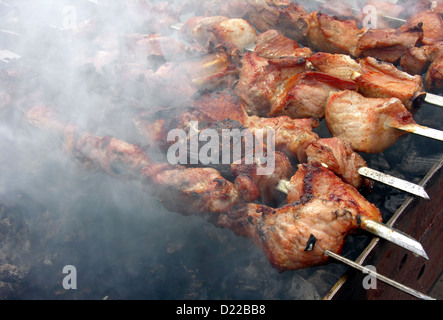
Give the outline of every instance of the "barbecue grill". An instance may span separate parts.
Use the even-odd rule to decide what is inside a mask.
[[[101,38],[93,40],[93,34],[81,35],[104,50],[99,63],[102,76],[91,76],[91,63],[77,64],[95,48],[67,46],[65,24],[87,21],[93,25],[97,20],[86,20],[95,14],[102,16],[93,1],[56,2],[42,0],[32,6],[25,1],[4,1],[0,3],[2,22],[0,26],[0,137],[0,171],[0,299],[263,299],[301,300],[320,299],[413,299],[410,295],[377,281],[377,289],[366,290],[362,285],[365,275],[333,260],[327,265],[292,271],[279,272],[271,266],[263,253],[247,239],[238,237],[228,230],[217,228],[200,218],[185,216],[170,212],[150,194],[152,186],[141,186],[138,182],[114,179],[93,168],[85,168],[62,151],[60,138],[48,132],[31,126],[24,117],[24,111],[44,98],[61,111],[63,120],[94,130],[96,134],[116,136],[144,147],[146,143],[135,130],[133,123],[135,101],[147,93],[108,80],[107,58],[104,48],[112,48],[115,38],[106,32],[108,26],[99,25],[104,31]],[[421,242],[429,257],[429,261],[417,256],[400,247],[362,231],[348,237],[341,255],[360,264],[374,266],[378,273],[427,294],[442,272],[442,185],[443,144],[438,141],[411,134],[401,137],[391,148],[380,154],[363,155],[369,167],[424,186],[431,200],[422,199],[378,183],[366,197],[380,209],[386,224],[406,233]],[[443,123],[442,108],[425,103],[414,112],[414,119],[422,125],[439,129]],[[75,266],[77,289],[65,289],[64,280],[69,274],[63,271],[65,266]],[[121,21],[105,19],[131,31],[139,20]],[[316,131],[320,137],[331,137],[323,120]],[[124,94],[127,99],[106,95],[110,88]],[[123,14],[125,20],[138,15],[135,11]],[[39,6],[48,9],[45,13],[36,13]],[[106,12],[117,18],[118,12]],[[148,63],[161,64],[154,59]]]

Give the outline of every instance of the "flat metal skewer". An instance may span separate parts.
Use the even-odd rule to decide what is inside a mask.
[[[324,253],[325,255],[335,259],[351,267],[375,277],[377,279],[402,291],[422,300],[436,300],[435,298],[431,297],[411,288],[397,282],[378,273],[352,261],[328,250],[325,250]]]
[[[363,217],[358,215],[358,223],[361,229],[363,229],[379,237],[394,243],[399,246],[404,248],[412,252],[417,255],[421,256],[428,260],[429,258],[422,246],[418,241],[406,234],[389,226],[383,224]],[[280,192],[288,194],[290,185],[290,182],[286,180],[281,180],[276,188]]]
[[[430,104],[435,105],[441,107],[443,107],[443,97],[441,96],[430,93],[426,93],[424,101]]]
[[[392,124],[391,127],[404,131],[437,140],[442,141],[443,141],[443,131],[438,130],[423,126],[417,124],[403,125]]]
[[[358,169],[358,173],[361,175],[371,179],[385,184],[414,195],[418,196],[427,200],[431,200],[429,196],[423,187],[405,180],[389,175],[367,167],[362,167]]]

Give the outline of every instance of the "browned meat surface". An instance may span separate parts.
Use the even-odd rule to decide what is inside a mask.
[[[343,20],[323,14],[319,12],[312,12],[307,19],[308,23],[307,38],[310,47],[315,51],[346,54],[353,56],[359,56],[360,54],[357,47],[359,37],[364,31],[358,28],[355,20]]]
[[[422,23],[423,34],[423,38],[421,42],[426,45],[430,45],[443,41],[443,20],[441,16],[436,12],[429,10],[425,10],[427,11],[420,12],[410,17],[406,22],[399,30],[406,31]]]
[[[429,58],[427,52],[427,45],[422,47],[411,47],[406,50],[405,55],[401,58],[400,63],[401,68],[406,72],[412,75],[420,75],[426,68],[429,64]]]
[[[423,94],[423,83],[421,78],[419,75],[413,76],[401,71],[393,65],[385,62],[379,61],[371,57],[359,60],[362,67],[360,76],[356,79],[358,91],[367,97],[380,98],[397,98],[410,110],[412,109],[414,101],[418,96]]]
[[[423,80],[425,85],[426,91],[433,92],[439,92],[443,87],[442,74],[443,48],[443,42],[438,42],[436,44],[422,47],[410,48],[402,59],[401,64],[402,67],[407,73],[420,75],[425,72]]]
[[[281,34],[301,43],[305,44],[306,31],[307,27],[307,23],[305,18],[306,12],[301,6],[286,0],[249,0],[248,3],[249,7],[247,16],[246,17],[257,30],[262,33],[272,29],[278,30]]]
[[[439,0],[437,0],[436,6],[433,10],[441,15],[443,15],[443,1]]]
[[[443,55],[442,57],[434,61],[429,67],[424,79],[427,90],[437,92],[442,90],[443,88]]]
[[[383,98],[367,98],[354,91],[343,91],[331,95],[328,101],[326,109],[326,123],[332,135],[342,139],[351,143],[353,149],[358,152],[374,153],[378,153],[382,152],[394,144],[398,138],[405,133],[401,131],[393,128],[390,125],[411,124],[415,123],[411,114],[401,102],[399,99],[395,98],[381,99]]]
[[[342,90],[356,90],[356,85],[354,81],[337,78],[327,74],[318,72],[304,72],[290,79],[277,90],[271,100],[271,108],[266,115],[272,117],[286,115],[292,118],[313,118],[320,119],[324,118],[326,102],[330,94]]]
[[[294,176],[291,178],[288,191],[287,203],[292,203],[298,201],[302,202],[309,198],[314,197],[336,201],[344,209],[350,211],[353,217],[353,227],[358,229],[358,216],[362,216],[372,220],[382,221],[382,217],[379,209],[369,202],[352,186],[344,182],[333,173],[318,163],[312,163],[308,164],[302,164],[298,165],[298,169]]]
[[[286,116],[270,118],[264,118],[253,116],[248,119],[247,126],[252,132],[269,129],[273,131],[275,136],[275,144],[276,150],[283,152],[291,158],[300,162],[306,162],[306,149],[310,144],[314,142],[319,138],[317,134],[311,130],[319,126],[318,122],[312,119],[292,119]]]
[[[323,253],[326,249],[337,253],[341,252],[346,237],[352,225],[352,216],[349,211],[342,208],[336,201],[312,197],[309,201],[293,203],[276,209],[258,204],[248,204],[236,209],[236,211],[220,216],[219,225],[227,228],[239,235],[249,239],[262,250],[272,265],[280,271],[289,270],[295,270],[328,263],[328,258]],[[312,251],[305,250],[313,236],[316,240]]]
[[[357,47],[361,57],[365,57],[370,56],[391,63],[396,63],[405,53],[408,48],[415,46],[420,43],[423,37],[423,30],[420,25],[401,30],[397,29],[370,29],[365,32],[359,37]]]
[[[276,30],[268,30],[258,36],[256,47],[254,51],[257,55],[268,59],[272,59],[285,57],[289,57],[298,58],[296,57],[306,58],[312,55],[312,51],[309,47],[300,48],[299,44],[295,41],[289,38],[282,35]]]
[[[210,214],[208,220],[216,219],[217,215],[228,211],[240,200],[238,192],[234,184],[224,179],[217,170],[210,168],[170,168],[158,172],[154,175],[150,172],[149,168],[145,167],[142,173],[148,184],[153,184],[153,192],[161,199],[164,206],[169,210],[186,215],[201,215]],[[211,218],[212,214],[215,217]]]
[[[321,72],[329,74],[336,77],[341,78],[352,80],[356,80],[354,79],[361,74],[361,65],[354,60],[351,56],[342,54],[337,54],[318,52],[308,58],[308,60],[312,65],[315,70]]]
[[[322,252],[327,249],[336,252],[340,252],[346,236],[359,227],[358,222],[361,216],[376,220],[381,222],[381,215],[379,210],[362,196],[351,186],[346,184],[327,169],[315,164],[300,165],[298,170],[291,180],[287,201],[288,205],[276,209],[257,204],[242,205],[233,212],[220,215],[219,224],[232,230],[237,234],[248,238],[261,248],[273,266],[281,270],[293,270],[326,263],[327,259]],[[310,239],[315,239],[315,244],[312,251],[306,251]]]
[[[292,77],[304,71],[306,66],[306,60],[299,58],[265,59],[254,53],[247,52],[244,56],[242,68],[240,74],[239,81],[235,89],[236,94],[241,98],[245,105],[249,115],[266,116],[270,111],[277,92],[286,86]]]
[[[207,47],[211,43],[216,45],[220,44],[225,45],[232,45],[242,51],[248,46],[256,43],[257,37],[257,33],[253,27],[244,19],[232,19],[221,16],[216,16],[212,17],[193,17],[187,21],[181,31],[186,39],[193,40]]]
[[[326,165],[328,170],[333,172],[345,182],[358,189],[362,188],[363,189],[370,190],[373,184],[372,181],[361,176],[358,172],[359,168],[367,166],[365,161],[358,153],[354,152],[350,143],[335,137],[332,138],[320,139],[314,142],[306,149],[307,161],[320,163]]]

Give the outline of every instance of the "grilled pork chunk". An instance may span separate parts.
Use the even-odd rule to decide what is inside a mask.
[[[318,12],[314,12],[308,15],[307,20],[308,25],[307,32],[307,38],[310,46],[314,51],[347,54],[353,56],[360,56],[358,45],[359,37],[365,31],[359,29],[355,20],[342,20],[336,17],[332,17]]]
[[[243,52],[250,44],[255,44],[257,40],[257,33],[253,27],[244,19],[232,19],[222,16],[215,16],[213,17],[193,17],[186,22],[181,30],[182,35],[187,39],[196,41],[202,45],[207,46],[211,43],[217,45],[221,44],[228,46],[232,45]]]
[[[299,201],[303,202],[312,197],[316,197],[335,201],[340,204],[342,208],[350,211],[353,217],[353,227],[358,229],[358,217],[359,215],[375,221],[382,221],[382,217],[378,208],[369,202],[352,186],[344,182],[329,170],[325,168],[319,163],[302,164],[298,165],[298,169],[293,177],[291,178],[288,190],[287,204]]]
[[[363,33],[358,39],[357,48],[360,57],[374,57],[386,62],[395,63],[403,56],[408,48],[418,45],[423,38],[423,33],[422,24],[414,26],[400,30],[401,29],[370,29]]]
[[[349,55],[318,52],[306,59],[312,64],[312,65],[315,70],[321,72],[329,74],[336,77],[351,80],[355,80],[356,77],[360,76],[361,72],[361,65],[350,56]]]
[[[414,102],[419,96],[424,94],[423,89],[423,83],[421,77],[417,75],[413,76],[401,71],[396,67],[389,63],[379,61],[371,57],[367,57],[366,59],[361,59],[360,63],[362,67],[360,76],[356,78],[358,89],[358,91],[367,97],[380,98],[390,98],[394,97],[400,99],[407,109],[411,110]]]
[[[303,58],[307,58],[313,54],[312,50],[307,47],[301,48],[297,42],[289,38],[282,35],[276,30],[268,30],[258,36],[257,43],[254,51],[258,56],[269,59],[284,58],[284,57]]]
[[[235,234],[248,238],[263,251],[273,267],[280,271],[300,269],[325,264],[329,261],[323,252],[327,249],[340,254],[346,238],[352,228],[352,215],[348,210],[341,208],[339,204],[333,200],[312,197],[309,201],[297,202],[275,209],[270,207],[252,203],[236,208],[235,212],[220,215],[218,222],[220,226],[232,230]],[[311,244],[313,250],[306,250]]]
[[[268,59],[261,57],[254,53],[248,52],[243,56],[243,64],[240,73],[239,81],[235,89],[236,94],[241,98],[245,105],[249,115],[265,116],[269,113],[277,92],[285,88],[292,77],[306,70],[306,59],[297,58]]]
[[[277,116],[286,115],[292,118],[310,118],[323,119],[325,115],[325,108],[327,100],[330,94],[342,90],[356,90],[356,85],[354,81],[337,78],[327,74],[318,72],[304,72],[294,77],[293,77],[277,90],[271,100],[272,104],[267,116],[273,117]]]
[[[330,138],[320,139],[310,144],[306,150],[307,160],[309,163],[313,162],[320,163],[327,166],[327,169],[333,172],[345,182],[351,185],[357,189],[370,190],[373,186],[373,182],[357,173],[359,168],[367,166],[366,162],[358,153],[354,152],[350,143],[338,138],[334,137]]]
[[[240,205],[230,212],[219,216],[219,225],[230,229],[238,235],[246,237],[255,243],[265,254],[273,266],[280,270],[293,270],[326,263],[328,258],[322,252],[327,249],[340,253],[346,236],[358,227],[359,216],[381,221],[380,211],[363,197],[352,187],[346,184],[332,173],[318,164],[305,164],[299,166],[298,170],[291,180],[286,206],[276,209],[256,204]]]
[[[367,98],[356,92],[348,90],[332,94],[329,98],[326,109],[326,123],[332,135],[342,139],[351,143],[353,150],[358,152],[373,153],[378,153],[382,152],[394,144],[399,137],[406,133],[392,127],[398,125],[411,124],[415,123],[411,114],[401,102],[399,99],[395,98],[381,99],[383,98]]]
[[[406,31],[420,24],[423,30],[423,37],[421,40],[422,43],[426,45],[431,45],[443,41],[443,20],[439,13],[431,10],[425,10],[427,11],[420,12],[410,17],[403,26],[400,27],[399,30]]]

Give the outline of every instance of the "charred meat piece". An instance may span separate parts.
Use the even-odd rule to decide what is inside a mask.
[[[408,48],[418,45],[423,38],[423,32],[422,25],[418,23],[418,25],[402,29],[370,29],[363,33],[358,39],[357,48],[360,57],[365,57],[370,56],[391,63],[396,63],[405,53]]]
[[[329,170],[325,168],[319,163],[314,162],[307,164],[300,164],[297,171],[290,181],[287,202],[292,203],[298,201],[303,201],[312,197],[316,197],[335,201],[340,204],[342,208],[350,211],[353,218],[353,227],[358,229],[358,217],[362,216],[375,221],[382,221],[382,216],[379,210],[376,206],[369,202],[352,186],[344,182]]]
[[[354,152],[350,143],[338,138],[335,137],[331,138],[320,139],[314,142],[306,149],[307,161],[312,162],[320,163],[327,166],[327,169],[333,172],[345,182],[351,185],[357,189],[369,190],[372,189],[373,183],[372,181],[361,176],[358,172],[359,168],[367,166],[366,162],[358,153]]]
[[[312,197],[309,201],[292,203],[276,209],[266,206],[252,203],[237,207],[235,211],[220,215],[218,225],[230,229],[236,234],[247,238],[260,248],[268,259],[273,267],[280,271],[289,270],[294,270],[326,264],[328,259],[323,252],[327,249],[340,253],[346,238],[352,228],[352,216],[350,211],[342,209],[337,201]],[[305,250],[314,242],[312,250]]]
[[[390,98],[394,97],[400,99],[407,109],[411,110],[414,102],[420,95],[424,94],[423,89],[423,83],[421,77],[417,75],[413,76],[401,71],[393,65],[389,63],[379,61],[371,57],[359,60],[362,67],[360,76],[356,78],[358,89],[358,91],[367,97],[380,98]]]
[[[307,32],[307,39],[311,48],[315,51],[336,53],[347,54],[353,56],[359,56],[360,54],[358,45],[359,37],[364,31],[359,29],[355,20],[344,20],[326,15],[319,12],[312,12],[307,18],[308,25]]]
[[[281,58],[285,57],[302,58],[307,58],[313,54],[312,50],[307,47],[301,48],[297,42],[289,38],[282,35],[276,30],[268,30],[258,36],[257,43],[254,51],[258,56],[269,59]]]
[[[398,98],[390,98],[386,99],[378,98],[367,98],[356,92],[352,91],[342,91],[331,95],[328,101],[326,109],[326,123],[332,135],[342,139],[351,143],[353,150],[358,152],[373,153],[378,153],[382,152],[394,144],[400,136],[404,135],[405,133],[390,126],[415,123],[411,114],[401,102]]]
[[[305,164],[300,166],[296,173],[291,180],[286,206],[276,209],[256,204],[239,205],[233,213],[233,211],[220,215],[219,225],[230,229],[238,235],[246,237],[255,243],[265,254],[273,266],[280,270],[294,270],[311,266],[325,264],[327,260],[323,253],[325,249],[330,248],[335,251],[340,252],[346,236],[358,228],[359,215],[381,222],[381,215],[379,210],[358,193],[356,189],[346,184],[332,173],[318,164]],[[313,248],[309,248],[308,244],[314,244]]]
[[[425,10],[427,11],[420,12],[410,17],[403,26],[398,29],[401,31],[406,31],[413,28],[418,25],[422,25],[423,33],[423,39],[421,39],[421,42],[426,45],[431,45],[443,41],[443,21],[442,17],[438,13],[431,10]]]

